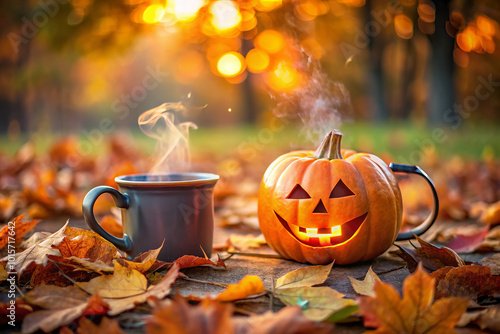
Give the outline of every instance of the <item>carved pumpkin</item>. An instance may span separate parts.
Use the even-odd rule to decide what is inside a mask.
[[[402,203],[400,191],[393,173],[383,161],[374,155],[347,150],[341,151],[340,144],[342,135],[337,129],[327,135],[316,152],[308,151],[296,151],[281,156],[268,167],[260,186],[258,204],[258,212],[260,228],[268,244],[285,258],[315,264],[324,264],[334,261],[338,264],[347,264],[371,259],[385,252],[396,239],[401,224],[402,214]]]

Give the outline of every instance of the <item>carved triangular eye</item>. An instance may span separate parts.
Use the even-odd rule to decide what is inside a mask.
[[[311,198],[309,194],[298,184],[297,184],[287,197],[287,199],[306,199]]]
[[[351,196],[355,194],[344,184],[342,180],[339,180],[338,182],[332,191],[330,195],[330,198],[338,198],[342,197]]]

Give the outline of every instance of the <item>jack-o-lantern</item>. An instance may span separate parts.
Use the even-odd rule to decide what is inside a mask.
[[[392,170],[379,158],[373,155],[346,150],[341,151],[340,143],[342,135],[337,129],[327,135],[316,152],[308,151],[296,151],[281,156],[268,167],[260,186],[258,204],[258,212],[260,228],[268,244],[283,257],[301,262],[320,264],[328,263],[334,260],[338,264],[348,264],[373,258],[385,252],[397,238],[402,218],[402,202],[400,190]],[[437,214],[437,202],[433,216],[427,220],[425,230],[433,223]]]

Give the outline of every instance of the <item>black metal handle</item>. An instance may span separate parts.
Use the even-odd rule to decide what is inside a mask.
[[[112,196],[117,207],[125,209],[128,209],[129,205],[129,198],[127,194],[123,194],[111,187],[105,186],[98,186],[88,192],[83,201],[82,210],[85,220],[91,229],[103,237],[103,238],[112,243],[119,249],[127,253],[131,251],[133,246],[131,238],[125,233],[122,238],[118,238],[110,234],[102,228],[96,220],[93,211],[94,205],[98,197],[104,193],[108,193]]]
[[[405,240],[414,239],[414,235],[419,236],[427,231],[432,225],[435,221],[438,215],[439,207],[439,201],[437,193],[434,184],[427,174],[418,166],[390,163],[389,167],[394,171],[392,172],[411,173],[416,174],[422,176],[428,183],[432,191],[434,205],[431,212],[424,222],[420,224],[417,228],[408,232],[403,232],[398,234],[396,241],[401,241]]]

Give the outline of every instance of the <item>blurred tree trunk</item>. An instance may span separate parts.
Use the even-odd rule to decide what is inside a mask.
[[[455,65],[453,58],[453,53],[455,41],[446,31],[446,22],[449,18],[450,12],[450,0],[433,0],[436,9],[435,14],[435,33],[429,36],[431,47],[430,70],[430,78],[429,105],[428,122],[435,124],[443,123],[445,121],[444,116],[445,112],[454,106],[455,100],[454,80],[453,80]],[[447,120],[455,119],[454,115],[446,115]]]
[[[388,119],[389,115],[385,95],[385,79],[382,61],[382,55],[385,45],[383,33],[380,33],[376,36],[371,36],[371,34],[367,34],[369,51],[370,51],[368,77],[368,85],[369,93],[373,98],[375,102],[375,111],[373,116],[373,120],[378,121],[384,121]],[[373,9],[373,1],[367,1],[365,6],[363,6],[363,12],[364,24],[363,29],[369,22],[374,20],[371,13]]]
[[[256,97],[254,89],[252,82],[252,73],[248,73],[247,79],[241,83],[242,95],[242,104],[241,108],[243,112],[243,117],[242,119],[245,124],[256,124],[258,119],[258,113],[256,101]],[[246,55],[251,48],[252,48],[252,44],[250,40],[244,39],[242,41],[242,49],[243,55]]]

